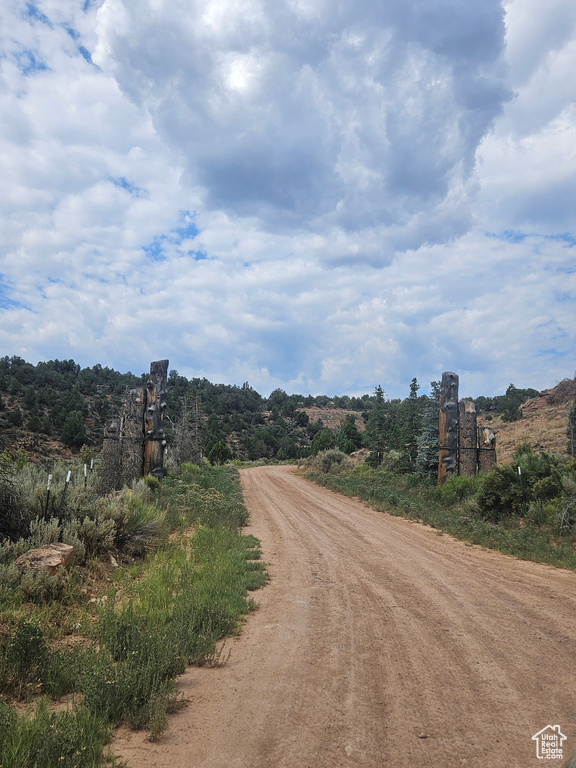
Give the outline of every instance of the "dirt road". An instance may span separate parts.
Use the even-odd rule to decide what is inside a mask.
[[[240,637],[229,641],[230,659],[222,669],[190,669],[182,679],[182,687],[192,703],[173,718],[160,742],[151,745],[143,735],[123,731],[112,747],[135,768],[323,768],[338,766],[521,768],[545,764],[559,768],[561,760],[538,760],[533,735],[548,725],[560,725],[565,757],[576,751],[576,574],[514,559],[457,542],[425,526],[383,514],[318,487],[291,472],[290,467],[260,467],[240,472],[251,521],[249,530],[260,539],[271,578],[269,585],[254,595],[262,607],[248,619]]]

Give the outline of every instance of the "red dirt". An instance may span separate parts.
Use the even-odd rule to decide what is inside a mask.
[[[240,636],[228,641],[230,660],[221,669],[191,668],[181,679],[181,686],[191,705],[170,718],[167,731],[157,743],[149,743],[144,734],[120,731],[112,744],[114,751],[134,768],[326,768],[334,766],[516,768],[541,765],[532,736],[548,725],[559,725],[565,736],[564,757],[576,751],[576,573],[519,560],[459,542],[428,527],[374,511],[364,505],[315,486],[286,467],[258,467],[240,472],[251,521],[249,531],[259,538],[272,581],[255,596],[261,608],[249,618]],[[560,759],[545,762],[558,767]]]

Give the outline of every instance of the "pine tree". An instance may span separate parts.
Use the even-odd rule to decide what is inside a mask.
[[[421,477],[436,478],[438,469],[439,412],[439,403],[441,382],[437,381],[431,381],[431,392],[423,414],[422,425],[417,440],[417,448],[415,473]]]
[[[416,460],[418,451],[418,439],[422,426],[422,405],[418,393],[420,386],[415,378],[413,378],[410,387],[410,393],[409,398],[405,401],[406,411],[405,438],[405,444],[409,457],[410,465],[413,465]]]
[[[356,426],[355,422],[355,418],[353,414],[348,414],[340,426],[336,434],[336,446],[345,453],[349,454],[361,447],[362,443],[362,435]]]
[[[367,460],[370,465],[377,466],[381,464],[385,448],[385,436],[386,422],[384,392],[379,384],[375,389],[375,403],[366,422],[366,443],[371,452]]]

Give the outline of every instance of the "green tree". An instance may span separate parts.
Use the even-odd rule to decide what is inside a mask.
[[[64,422],[61,432],[61,437],[64,443],[71,447],[80,448],[87,440],[86,430],[83,413],[79,409],[69,413]]]
[[[362,445],[363,440],[361,432],[358,429],[355,422],[355,418],[353,414],[347,414],[340,426],[336,434],[336,447],[346,454],[349,454],[359,449]]]
[[[370,450],[369,463],[373,466],[377,466],[381,464],[385,448],[385,441],[386,421],[384,391],[379,384],[374,390],[375,401],[366,423],[365,441],[367,446]]]
[[[231,452],[224,440],[220,440],[215,444],[212,447],[208,455],[208,459],[212,465],[216,464],[220,465],[225,463],[232,458]]]
[[[335,447],[336,443],[335,435],[332,429],[325,427],[315,435],[312,442],[311,451],[312,455],[315,455],[321,451],[330,449]]]
[[[28,420],[28,428],[33,432],[42,432],[42,421],[37,407],[35,407],[30,413]]]
[[[404,447],[407,453],[410,463],[409,468],[412,469],[415,465],[418,449],[418,438],[422,425],[422,419],[424,404],[417,394],[420,387],[416,378],[413,378],[410,387],[410,394],[407,400],[403,402],[404,418]]]
[[[307,427],[309,424],[309,418],[308,414],[303,411],[295,411],[293,415],[297,426],[302,427]]]
[[[425,402],[421,427],[417,439],[417,451],[415,465],[415,473],[421,477],[437,478],[438,468],[439,413],[439,403],[441,383],[437,381],[432,381],[430,395]]]
[[[12,426],[19,427],[23,426],[23,418],[21,410],[17,406],[8,412],[7,415],[8,420]]]
[[[503,421],[510,422],[518,420],[522,418],[522,413],[520,406],[530,398],[538,396],[538,391],[533,389],[520,389],[516,387],[511,383],[508,387],[504,396],[500,396],[496,398],[497,406],[501,413]]]

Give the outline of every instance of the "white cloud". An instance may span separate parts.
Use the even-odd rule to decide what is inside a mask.
[[[380,382],[390,396],[406,396],[413,375],[425,386],[447,368],[460,371],[464,394],[495,394],[509,385],[544,387],[572,371],[575,346],[573,261],[576,158],[574,69],[576,14],[568,0],[555,0],[545,8],[531,0],[480,0],[472,5],[398,0],[385,4],[319,1],[233,4],[225,0],[162,3],[157,0],[39,0],[25,9],[12,0],[2,8],[0,75],[0,219],[3,236],[0,254],[0,348],[31,360],[74,357],[86,366],[100,363],[139,372],[153,359],[167,356],[181,373],[234,383],[247,381],[265,394],[278,385],[288,391],[341,393],[367,391]]]

